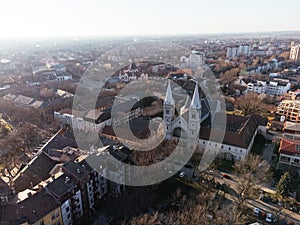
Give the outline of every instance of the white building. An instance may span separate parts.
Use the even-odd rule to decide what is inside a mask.
[[[274,80],[269,82],[268,87],[266,93],[266,94],[275,96],[279,96],[284,94],[288,92],[290,90],[291,86],[290,82],[287,80],[279,79],[275,78]]]
[[[221,143],[209,140],[211,128],[207,127],[202,127],[201,123],[208,118],[209,115],[214,115],[215,119],[218,120],[220,109],[219,109],[214,112],[211,111],[204,115],[201,112],[202,105],[199,96],[198,85],[196,85],[191,102],[188,97],[184,106],[181,108],[179,116],[175,118],[175,102],[172,96],[172,92],[170,82],[169,82],[163,107],[163,119],[166,126],[166,138],[169,139],[176,136],[185,134],[187,137],[198,138],[198,145],[201,152],[208,148],[215,152],[219,151],[218,156],[230,160],[238,161],[244,159],[249,153],[253,145],[254,139],[258,132],[265,133],[267,121],[260,116],[240,117],[242,116],[227,115],[227,125],[223,142]],[[217,133],[222,129],[214,128]]]
[[[237,51],[237,55],[241,56],[242,55],[246,56],[250,56],[250,46],[248,45],[240,45]]]
[[[236,57],[238,54],[238,47],[228,47],[227,50],[227,55],[226,53],[227,58],[231,59]]]
[[[180,59],[180,67],[183,68],[190,68],[188,69],[196,70],[200,68],[204,65],[202,57],[199,52],[195,51],[191,51],[193,52],[188,56],[182,56]]]
[[[251,82],[247,84],[247,93],[250,92],[254,92],[259,94],[263,94],[266,93],[267,87],[267,82],[265,81],[258,81],[254,82]]]
[[[95,133],[99,133],[106,125],[111,125],[111,119],[107,113],[101,111],[95,110],[91,110],[84,116],[86,117],[77,117],[77,116],[66,113],[61,114],[60,112],[54,112],[54,118],[59,121],[64,126],[69,126],[73,128],[86,133],[90,131]]]
[[[290,55],[290,59],[292,60],[296,60],[300,59],[300,44],[298,44],[292,43],[291,46]]]

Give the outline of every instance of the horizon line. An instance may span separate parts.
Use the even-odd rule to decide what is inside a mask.
[[[24,39],[22,40],[39,39],[44,39],[42,40],[51,39],[80,39],[78,38],[85,39],[106,38],[118,38],[147,37],[151,36],[158,37],[173,37],[178,36],[182,37],[187,36],[210,36],[231,35],[235,35],[256,34],[264,34],[283,33],[285,32],[290,33],[294,32],[300,34],[300,29],[297,29],[293,30],[281,30],[259,31],[246,31],[218,32],[196,33],[174,33],[152,34],[110,34],[104,35],[106,34],[78,35],[64,35],[60,36],[56,35],[50,36],[52,35],[46,36],[23,36],[1,37],[0,35],[0,40],[17,40]]]

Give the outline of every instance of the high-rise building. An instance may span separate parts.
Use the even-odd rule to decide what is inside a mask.
[[[236,57],[237,56],[238,48],[239,47],[234,46],[236,47],[228,47],[227,50],[227,55],[226,53],[227,58],[230,58],[231,59]]]
[[[237,55],[242,56],[240,55],[249,56],[250,54],[250,46],[248,45],[240,45],[237,52]]]
[[[295,43],[291,43],[290,58],[292,60],[296,60],[300,59],[300,44]]]

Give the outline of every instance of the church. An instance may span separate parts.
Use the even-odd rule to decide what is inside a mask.
[[[200,152],[204,152],[204,150],[211,150],[218,153],[218,156],[227,160],[234,161],[239,161],[245,158],[250,152],[253,146],[254,140],[258,133],[264,135],[266,131],[267,119],[257,115],[252,115],[248,117],[233,115],[226,115],[226,128],[222,128],[217,126],[211,127],[210,122],[213,118],[217,121],[221,116],[219,104],[208,104],[209,100],[207,96],[200,98],[201,94],[200,94],[198,85],[196,82],[192,97],[187,96],[185,103],[180,109],[180,112],[175,112],[175,101],[172,92],[171,82],[169,79],[163,106],[163,118],[165,125],[166,139],[176,138],[181,136],[183,137],[198,138],[198,148]],[[225,134],[222,142],[217,141],[210,137],[212,131],[216,134],[223,132]],[[216,105],[212,111],[209,107],[211,105]]]

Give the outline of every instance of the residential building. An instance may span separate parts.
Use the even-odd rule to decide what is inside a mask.
[[[83,132],[87,132],[91,131],[96,133],[101,132],[101,131],[105,126],[110,125],[111,125],[111,119],[110,110],[100,111],[102,110],[92,109],[85,114],[77,111],[72,111],[73,114],[67,113],[54,112],[54,118],[59,121],[64,126],[68,126]]]
[[[300,123],[286,122],[283,129],[284,135],[280,142],[279,153],[279,160],[277,166],[278,169],[287,170],[285,171],[290,171],[292,174],[300,176]]]
[[[179,67],[182,68],[188,68],[194,70],[196,70],[200,68],[204,65],[203,60],[203,58],[201,54],[197,51],[192,51],[191,55],[183,56],[180,59],[180,63]]]
[[[72,178],[65,174],[61,173],[59,174],[53,175],[53,180],[49,182],[49,183],[45,188],[57,201],[61,202],[61,215],[63,224],[71,225],[75,221],[79,219],[83,214],[83,203],[80,189],[77,185],[77,182]]]
[[[237,46],[232,46],[234,47],[229,47],[227,48],[227,52],[226,54],[227,58],[231,59],[237,57],[238,53],[238,51],[239,47]]]
[[[249,82],[247,85],[247,90],[245,91],[250,92],[256,92],[254,93],[262,94],[266,93],[267,89],[268,85],[267,87],[267,82],[265,81],[257,81],[255,82]]]
[[[285,99],[290,100],[295,100],[299,98],[300,94],[300,89],[299,89],[292,91],[290,90],[284,97]]]
[[[32,188],[41,182],[48,179],[50,176],[50,172],[56,164],[57,162],[53,161],[47,154],[43,152],[39,152],[36,156],[34,156],[31,160],[18,174],[13,180],[13,185],[15,189],[16,192],[24,191],[23,190]]]
[[[291,43],[290,58],[292,60],[299,60],[300,58],[300,44],[294,43],[295,42]]]
[[[10,203],[6,205],[2,212],[1,217],[1,224],[6,225],[43,225],[41,224],[47,225],[51,224],[52,225],[63,225],[60,204],[44,189],[34,194],[29,194],[26,199],[16,203]]]
[[[237,54],[239,56],[250,56],[250,49],[251,49],[249,45],[241,45],[238,47]]]
[[[288,121],[295,122],[299,122],[300,120],[300,100],[283,100],[279,105],[277,108],[277,115],[282,118],[283,121],[287,120]]]
[[[266,93],[269,95],[278,96],[282,95],[286,93],[290,90],[291,85],[289,81],[284,79],[274,78],[272,82],[271,80],[268,84],[268,87]]]
[[[0,176],[0,205],[6,205],[10,199],[14,197],[15,193],[15,192]]]

